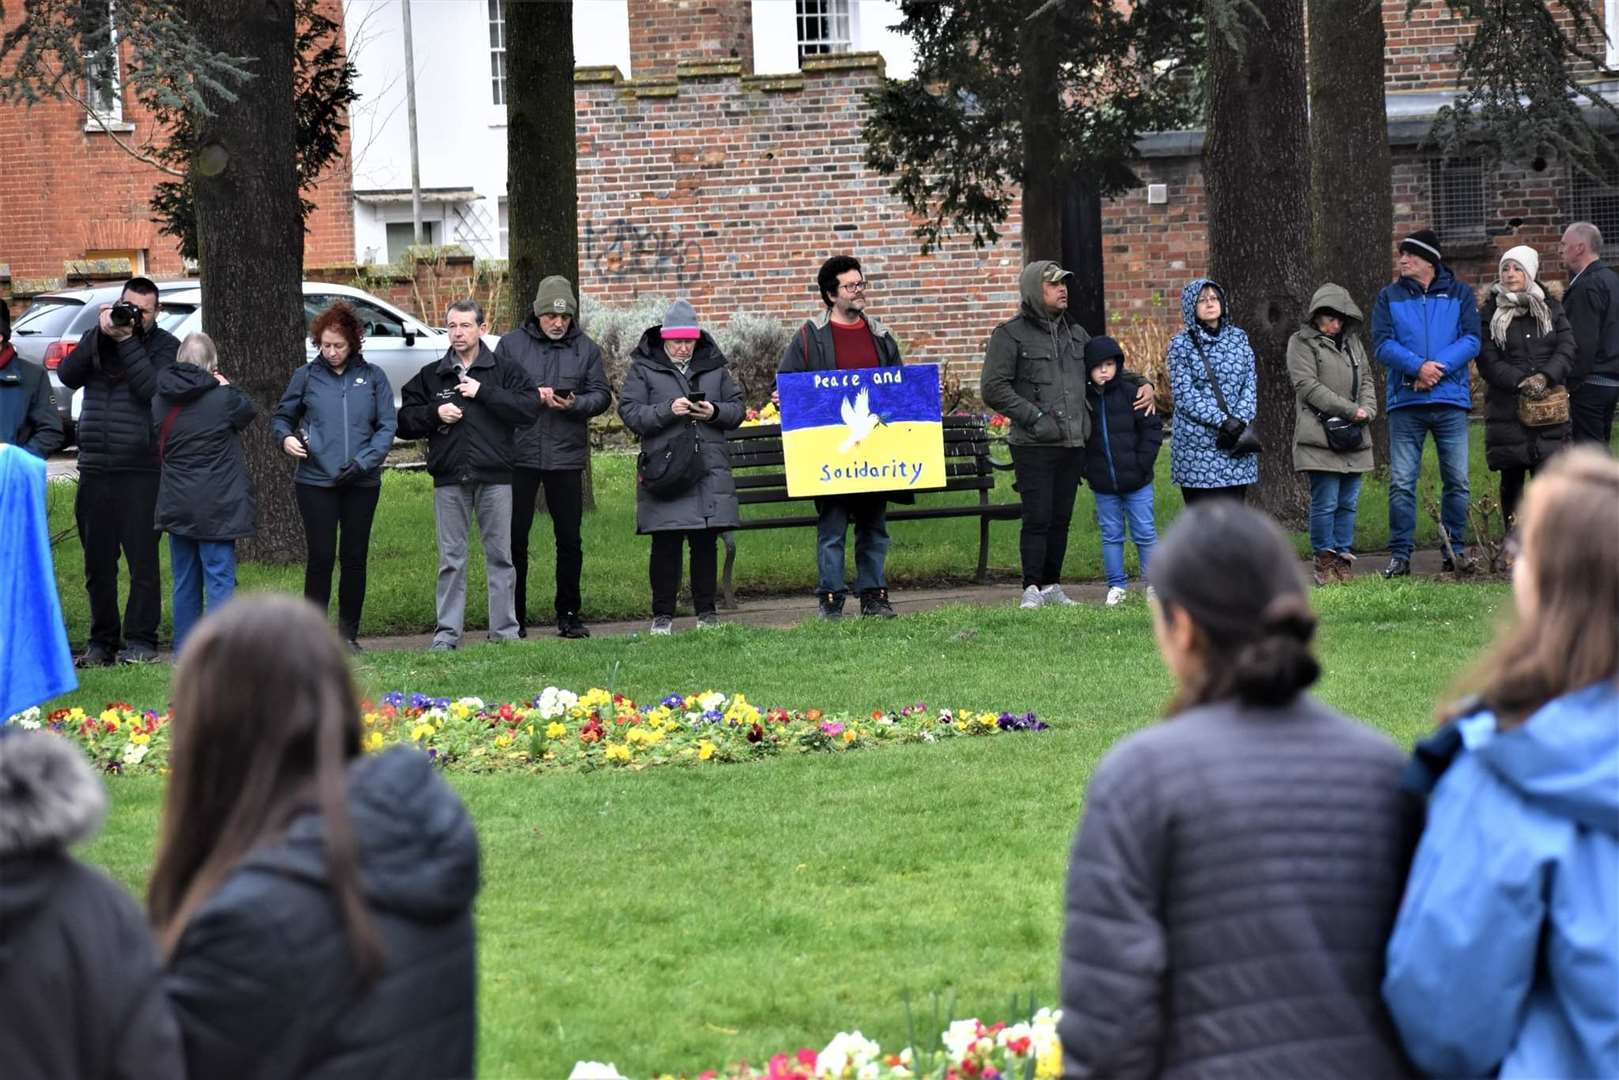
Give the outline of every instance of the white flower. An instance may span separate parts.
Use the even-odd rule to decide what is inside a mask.
[[[816,1069],[819,1076],[843,1080],[849,1068],[862,1075],[867,1066],[872,1064],[881,1053],[879,1044],[865,1038],[858,1030],[853,1033],[839,1032],[818,1056]]]
[[[7,724],[15,724],[25,730],[38,730],[41,726],[40,718],[41,714],[40,710],[37,705],[12,716],[7,720]]]
[[[1058,1041],[1057,1024],[1061,1016],[1061,1010],[1053,1010],[1049,1008],[1041,1008],[1031,1020],[1030,1026],[1035,1057],[1043,1057]]]
[[[592,1061],[588,1062],[580,1061],[574,1067],[567,1080],[626,1080],[613,1063],[604,1064]]]
[[[954,1063],[960,1063],[972,1050],[978,1039],[979,1021],[975,1018],[953,1021],[941,1038]]]
[[[578,703],[577,695],[570,691],[548,686],[540,695],[538,708],[542,719],[551,720],[560,717]]]
[[[485,703],[481,698],[469,696],[458,699],[455,704],[474,710],[480,710],[485,707]]]
[[[698,696],[697,701],[703,711],[712,711],[721,709],[726,703],[726,696],[720,692],[711,691]]]
[[[126,745],[122,755],[123,762],[128,765],[138,765],[144,758],[148,751],[148,745],[131,743]]]

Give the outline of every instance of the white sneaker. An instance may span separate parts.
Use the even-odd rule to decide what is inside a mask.
[[[1114,586],[1109,588],[1105,600],[1105,605],[1109,607],[1119,606],[1126,600],[1127,592],[1126,588]]]
[[[1066,596],[1060,584],[1054,584],[1041,589],[1043,603],[1064,606],[1077,606],[1078,602]]]
[[[650,634],[656,636],[668,636],[672,634],[672,619],[668,617],[660,616],[654,618],[650,629]]]
[[[1045,602],[1045,597],[1041,589],[1036,585],[1030,585],[1024,589],[1019,607],[1024,610],[1030,610],[1040,608]]]

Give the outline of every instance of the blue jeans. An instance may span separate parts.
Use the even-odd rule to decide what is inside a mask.
[[[1311,504],[1309,520],[1309,536],[1313,553],[1333,552],[1347,554],[1352,550],[1358,502],[1363,474],[1307,471],[1311,493]]]
[[[1103,568],[1109,587],[1125,587],[1128,581],[1124,564],[1124,547],[1127,520],[1130,536],[1136,544],[1141,576],[1145,578],[1152,549],[1156,542],[1153,484],[1149,483],[1136,490],[1121,494],[1094,493],[1101,538]]]
[[[848,526],[853,521],[855,533],[856,592],[886,588],[884,568],[890,540],[886,525],[886,497],[881,494],[857,494],[816,499],[815,503],[819,517],[817,528],[817,557],[819,580],[817,591],[842,596],[845,592],[845,549]]]
[[[1468,465],[1468,410],[1457,406],[1429,405],[1400,408],[1389,412],[1391,471],[1388,512],[1391,555],[1408,560],[1413,550],[1417,511],[1416,494],[1425,437],[1432,433],[1439,462],[1442,486],[1441,517],[1451,544],[1459,550],[1465,544],[1469,498]]]
[[[173,626],[173,651],[178,655],[187,637],[203,614],[205,591],[207,610],[214,611],[224,604],[234,593],[236,564],[233,541],[196,540],[170,534],[169,541],[171,554]]]

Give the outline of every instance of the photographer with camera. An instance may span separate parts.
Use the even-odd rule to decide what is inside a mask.
[[[42,367],[22,360],[10,342],[10,312],[6,304],[0,301],[0,444],[15,444],[41,458],[46,458],[65,443],[65,434],[47,375]]]
[[[159,485],[159,466],[151,410],[159,373],[173,363],[180,343],[173,335],[155,326],[159,295],[156,285],[146,277],[129,278],[117,303],[103,306],[97,326],[86,332],[58,369],[59,379],[68,390],[84,390],[78,433],[79,475],[74,514],[84,554],[86,584],[91,610],[89,644],[76,663],[85,667],[156,661],[161,605],[158,535],[154,525]],[[130,592],[121,622],[118,607],[119,552],[129,564]]]

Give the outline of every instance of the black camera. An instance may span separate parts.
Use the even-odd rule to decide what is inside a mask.
[[[131,302],[122,300],[110,306],[109,315],[109,321],[113,326],[122,327],[138,327],[142,325],[144,314],[140,308]]]

